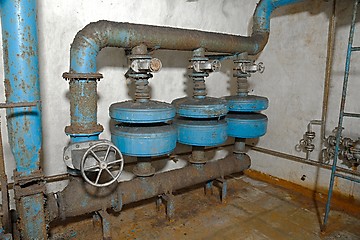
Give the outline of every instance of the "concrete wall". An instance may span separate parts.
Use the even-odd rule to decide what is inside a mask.
[[[194,29],[244,35],[251,33],[251,17],[258,0],[139,0],[117,1],[113,0],[101,1],[97,0],[77,1],[68,0],[56,1],[39,0],[38,20],[39,24],[40,62],[44,134],[44,162],[43,167],[47,176],[67,172],[62,159],[63,148],[69,141],[64,132],[64,127],[69,124],[69,116],[68,83],[63,80],[61,74],[69,69],[69,53],[70,45],[76,33],[90,22],[102,19],[127,22]],[[297,153],[294,148],[303,135],[310,120],[321,118],[321,113],[328,24],[332,1],[314,0],[298,5],[277,10],[272,16],[270,40],[263,53],[258,56],[258,61],[265,62],[266,70],[262,75],[256,74],[250,79],[251,93],[269,97],[270,107],[265,113],[269,119],[269,126],[267,135],[259,140],[256,145],[303,157],[305,153]],[[105,76],[98,86],[98,120],[107,129],[100,137],[110,139],[108,109],[110,103],[129,99],[128,83],[124,77],[127,67],[127,62],[122,49],[109,48],[102,50],[98,58],[98,70]],[[163,70],[150,80],[152,98],[169,102],[186,94],[188,90],[185,84],[189,82],[186,76],[186,69],[191,52],[159,51],[154,55],[162,60]],[[316,185],[321,188],[327,188],[329,172],[305,165],[250,151],[253,162],[253,169],[312,188]],[[352,1],[346,0],[338,4],[337,13],[339,21],[337,30],[335,56],[332,78],[329,112],[328,133],[333,129],[337,122],[346,47]],[[230,62],[224,62],[221,72],[213,74],[207,79],[208,95],[220,97],[234,92],[235,81],[232,77],[232,66]],[[339,180],[335,189],[360,198],[359,186]],[[353,80],[352,95],[348,102],[351,111],[360,112],[360,108],[356,101],[356,91],[359,87]],[[14,164],[7,142],[5,150],[7,172],[11,177]],[[359,135],[354,121],[346,121],[346,134],[355,137]],[[317,159],[318,152],[313,152],[310,157]],[[359,73],[354,66],[352,72],[355,76]],[[299,179],[306,174],[305,182]],[[1,129],[6,132],[5,123]],[[0,79],[4,75],[1,68]],[[3,122],[5,112],[1,112]],[[318,135],[320,130],[315,127]],[[1,95],[1,102],[5,96]]]

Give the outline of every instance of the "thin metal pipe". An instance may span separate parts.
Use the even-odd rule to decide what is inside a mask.
[[[329,23],[328,33],[327,54],[326,62],[325,77],[324,85],[323,100],[322,114],[321,121],[321,135],[320,133],[321,140],[321,144],[323,144],[325,140],[326,132],[326,125],[327,119],[328,105],[329,99],[330,85],[332,68],[333,60],[336,28],[336,0],[333,0],[332,7],[332,12],[331,17]]]
[[[288,154],[277,151],[264,148],[250,145],[246,145],[252,150],[266,154],[278,157],[285,159],[291,160],[296,162],[303,163],[313,166],[321,167],[322,168],[331,170],[333,166],[324,163],[309,159],[307,159],[293,155]],[[342,172],[347,174],[351,174],[360,177],[360,173],[358,172],[347,169],[341,167],[337,167],[337,172]]]
[[[358,178],[354,178],[350,176],[345,175],[337,173],[335,173],[335,176],[338,177],[351,181],[358,183],[360,183],[360,179]]]
[[[39,103],[35,102],[30,103],[28,102],[18,102],[16,103],[0,103],[0,108],[10,108],[27,107],[32,107],[37,105]]]
[[[325,230],[327,223],[329,215],[331,204],[331,199],[333,191],[335,176],[337,165],[338,156],[340,148],[340,141],[342,130],[345,106],[347,93],[347,89],[349,76],[351,57],[353,41],[355,26],[356,16],[358,5],[358,0],[354,0],[354,7],[353,11],[351,24],[347,51],[345,68],[345,72],[343,84],[342,94],[339,117],[337,132],[336,137],[336,141],[334,157],[332,166],[331,173],[329,188],[327,200],[325,212],[324,222],[323,223],[322,230]]]
[[[360,118],[360,114],[356,113],[352,113],[344,112],[344,116],[348,117],[359,118]]]
[[[235,155],[231,155],[219,160],[202,164],[189,165],[183,168],[157,174],[151,177],[142,178],[140,177],[125,182],[121,182],[104,188],[97,188],[85,183],[81,178],[73,178],[64,190],[55,194],[51,193],[47,194],[47,207],[48,217],[50,221],[59,218],[64,219],[68,217],[73,217],[100,210],[110,208],[120,211],[123,205],[155,197],[165,193],[169,193],[198,184],[229,175],[237,172],[241,172],[250,167],[250,158],[247,156],[242,159],[238,159]]]

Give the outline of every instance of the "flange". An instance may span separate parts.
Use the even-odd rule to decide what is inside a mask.
[[[267,109],[268,107],[268,99],[265,97],[258,96],[254,95],[249,95],[243,96],[235,95],[233,96],[229,96],[225,97],[228,103],[229,111],[238,112],[259,112]]]
[[[111,124],[111,137],[112,141],[120,150],[124,155],[140,157],[158,156],[165,155],[170,153],[174,150],[176,146],[176,142],[177,134],[175,126],[166,124],[160,125],[147,125],[139,124],[135,125],[131,124],[120,124],[113,121],[109,124]]]
[[[225,142],[227,138],[227,124],[225,120],[211,120],[205,119],[207,120],[197,119],[197,120],[178,117],[174,119],[174,124],[177,128],[178,134],[178,142],[188,145],[197,146],[215,146],[221,144]]]
[[[258,113],[229,113],[225,118],[227,122],[228,126],[227,131],[228,135],[232,137],[243,138],[258,138],[262,136],[266,133],[268,119],[265,115]]]
[[[140,102],[135,101],[131,100],[132,101],[127,101],[123,102],[115,103],[110,106],[109,113],[110,117],[116,121],[120,122],[129,123],[154,123],[165,122],[171,120],[175,117],[175,108],[170,104],[163,102],[156,101]]]
[[[228,111],[227,101],[225,100],[211,97],[197,98],[187,97],[183,97],[185,98],[180,98],[173,101],[172,104],[176,107],[176,111],[178,115],[182,117],[197,118],[214,118],[218,117],[225,116]]]

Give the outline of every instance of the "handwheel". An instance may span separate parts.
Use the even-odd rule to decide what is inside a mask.
[[[93,186],[100,187],[105,187],[110,185],[116,181],[120,176],[123,169],[124,161],[123,157],[120,151],[116,146],[111,143],[106,142],[102,142],[93,145],[87,149],[83,156],[80,164],[80,168],[82,176],[84,180]],[[107,180],[101,183],[100,182],[101,177],[103,173],[108,175],[112,180]],[[92,180],[91,175],[94,175],[96,172],[96,176],[95,180]]]

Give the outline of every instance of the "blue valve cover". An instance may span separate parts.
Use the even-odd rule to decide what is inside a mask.
[[[170,104],[164,102],[154,101],[143,102],[129,101],[121,102],[110,105],[109,114],[111,118],[118,122],[131,123],[154,123],[165,122],[171,120],[175,117],[175,108]]]
[[[228,135],[232,137],[243,138],[258,138],[262,136],[266,133],[268,120],[266,116],[262,114],[258,113],[229,113],[226,118],[228,125],[228,132],[227,130]]]
[[[213,98],[212,97],[198,98],[185,97],[185,98],[176,99],[171,103],[176,107],[176,111],[178,115],[182,117],[197,118],[214,118],[218,117],[225,116],[228,111],[227,101],[223,99]]]
[[[122,154],[130,156],[142,157],[159,156],[169,154],[176,148],[177,132],[175,126],[171,125],[153,126],[140,126],[136,125],[134,126],[128,125],[118,124],[112,120],[111,125],[111,139],[114,144],[118,147]]]
[[[257,96],[253,95],[241,96],[234,95],[236,96],[229,96],[225,97],[228,103],[229,111],[238,112],[259,112],[267,109],[268,107],[268,99],[265,97]]]
[[[227,139],[227,124],[225,120],[196,120],[190,119],[192,120],[181,118],[176,118],[173,123],[176,125],[178,133],[178,142],[188,145],[197,146],[215,146],[224,143]]]

